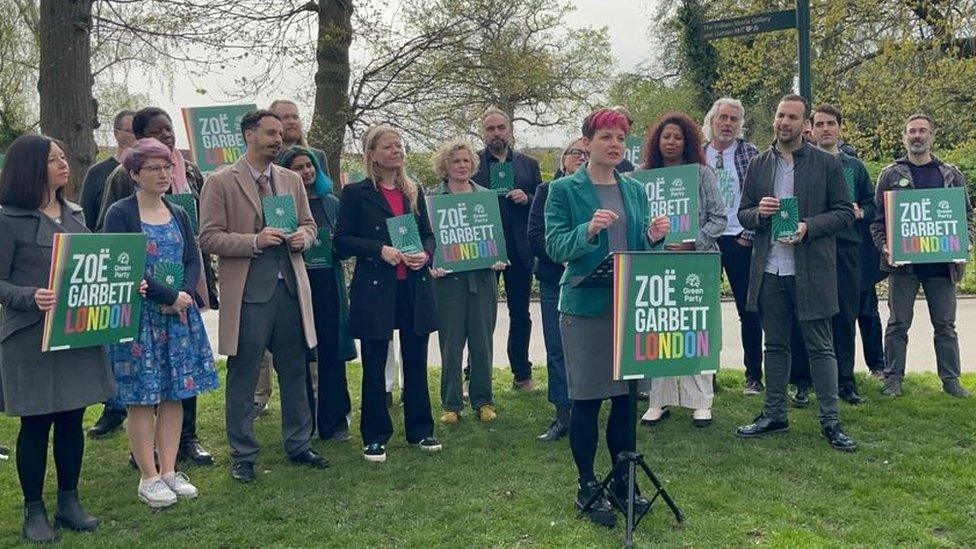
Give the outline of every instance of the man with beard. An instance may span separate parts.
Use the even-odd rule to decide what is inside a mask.
[[[309,149],[315,156],[320,166],[331,183],[331,176],[328,172],[327,158],[324,151],[310,146],[307,141],[304,131],[298,108],[296,103],[287,99],[277,99],[270,104],[268,109],[279,117],[283,125],[282,140],[282,152],[295,145]]]
[[[942,162],[932,152],[936,129],[933,119],[923,114],[914,114],[906,120],[903,141],[908,154],[886,167],[879,176],[875,198],[878,214],[870,228],[876,246],[883,254],[881,269],[889,272],[889,292],[888,299],[890,314],[884,337],[886,365],[882,394],[899,397],[902,393],[902,380],[905,372],[908,335],[913,319],[914,305],[919,286],[923,287],[930,318],[934,331],[934,343],[937,367],[945,393],[958,398],[968,397],[970,393],[960,383],[960,353],[955,325],[957,285],[964,273],[964,264],[936,263],[896,266],[892,264],[886,231],[885,192],[890,190],[907,191],[914,189],[925,189],[955,187],[967,188],[965,177],[956,167]],[[975,238],[972,201],[967,192],[967,225],[971,250]]]
[[[203,185],[203,177],[198,167],[191,162],[185,160],[182,155],[175,147],[175,135],[170,117],[164,110],[156,107],[146,107],[136,112],[133,117],[132,128],[135,139],[154,138],[171,150],[171,161],[174,166],[173,181],[169,194],[186,193],[191,194],[198,199]],[[197,397],[192,397],[182,401],[183,405],[183,422],[179,453],[180,460],[188,460],[197,465],[213,465],[213,455],[200,444],[196,431]],[[101,231],[108,208],[116,202],[132,195],[135,191],[135,184],[125,167],[120,164],[108,177],[105,184],[101,206],[95,229]],[[217,298],[214,274],[208,257],[204,256],[204,273],[207,286],[207,294],[209,307],[217,309]],[[111,401],[105,405],[107,410],[111,410],[118,417],[119,412]],[[126,417],[122,409],[119,423]],[[130,459],[130,464],[134,465],[134,461]]]
[[[791,369],[791,326],[798,321],[809,358],[814,387],[818,397],[822,434],[833,448],[843,451],[855,451],[856,443],[843,432],[838,416],[837,397],[837,367],[831,333],[831,319],[838,311],[836,248],[835,235],[853,224],[854,216],[840,161],[833,156],[806,143],[802,137],[804,123],[809,117],[809,105],[804,98],[791,94],[780,99],[774,119],[775,140],[773,146],[751,162],[747,171],[738,217],[744,228],[755,231],[747,307],[761,313],[765,337],[766,391],[764,409],[751,424],[739,428],[736,434],[747,439],[789,430],[786,391]],[[780,213],[780,200],[789,197],[796,197],[799,215],[795,236],[773,241],[771,231],[771,217]]]
[[[535,190],[542,181],[540,167],[536,160],[512,149],[513,143],[511,120],[507,113],[493,107],[486,110],[482,118],[483,138],[487,148],[479,152],[480,162],[479,170],[472,179],[482,187],[491,188],[490,165],[501,162],[509,162],[514,173],[514,188],[499,197],[501,214],[508,257],[510,264],[502,273],[510,321],[507,350],[516,390],[531,391],[535,389],[528,353],[531,333],[531,320],[529,311],[533,258],[527,235],[528,215]]]
[[[309,281],[302,254],[315,240],[316,228],[301,178],[295,173],[273,163],[281,149],[282,124],[275,114],[264,109],[247,113],[241,120],[241,130],[248,150],[237,162],[216,172],[209,180],[201,199],[201,249],[219,257],[219,275],[223,304],[219,320],[219,352],[228,356],[226,383],[226,428],[232,456],[231,476],[241,483],[255,480],[254,465],[260,449],[253,427],[258,411],[254,398],[261,358],[270,349],[278,376],[284,448],[293,463],[321,469],[329,466],[327,460],[311,449],[312,417],[308,401],[306,352],[317,345]],[[264,224],[262,201],[266,197],[290,195],[294,200],[298,229],[290,234]]]
[[[832,333],[838,368],[839,398],[853,405],[862,404],[866,400],[857,393],[854,375],[856,336],[856,325],[860,306],[862,241],[863,228],[873,220],[875,215],[874,192],[866,167],[859,160],[842,152],[839,148],[842,125],[842,115],[836,107],[825,103],[815,109],[812,118],[812,137],[817,146],[838,158],[842,163],[845,182],[855,217],[854,225],[836,233],[837,280],[839,311],[832,319]],[[810,381],[808,360],[802,345],[794,345],[792,371],[798,389],[793,401],[802,407],[806,405]],[[794,328],[794,343],[799,335]]]

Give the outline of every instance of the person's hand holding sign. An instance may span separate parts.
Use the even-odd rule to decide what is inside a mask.
[[[758,207],[759,215],[763,217],[769,217],[779,212],[780,206],[780,202],[778,198],[772,197],[763,197],[760,201]]]
[[[436,268],[432,267],[428,270],[433,278],[441,278],[446,276],[447,272],[444,268]]]
[[[425,251],[414,253],[402,253],[403,260],[408,268],[415,271],[421,269],[427,262],[428,257]]]
[[[507,198],[520,205],[524,205],[528,203],[528,196],[523,190],[519,189],[515,189],[508,192],[506,196]]]
[[[498,272],[504,270],[505,270],[508,265],[507,263],[501,261],[497,261],[499,262],[495,262],[491,267],[491,270]]]
[[[666,236],[670,230],[670,218],[664,215],[660,215],[652,219],[650,226],[647,231],[649,240],[652,242],[658,242],[666,237]]]
[[[286,237],[289,244],[291,250],[295,252],[305,251],[306,241],[306,237],[304,232],[300,231],[295,231],[297,232],[291,234]]]
[[[381,250],[381,258],[390,265],[395,266],[403,259],[403,254],[397,249],[391,246],[384,245]]]
[[[56,301],[56,297],[54,291],[42,288],[35,290],[34,299],[37,306],[40,311],[45,312],[52,310],[54,308]]]
[[[592,239],[602,231],[609,228],[612,223],[619,217],[615,212],[605,209],[597,209],[594,213],[587,229],[587,236]]]
[[[265,248],[282,244],[285,240],[285,235],[280,229],[271,227],[265,227],[256,236],[255,244],[259,252]]]

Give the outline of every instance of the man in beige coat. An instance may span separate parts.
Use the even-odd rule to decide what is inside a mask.
[[[266,350],[271,352],[279,379],[284,447],[292,462],[319,468],[326,468],[329,462],[310,448],[312,421],[306,393],[306,351],[316,346],[310,289],[302,254],[314,241],[316,228],[300,176],[273,164],[282,144],[282,123],[271,111],[258,110],[245,115],[241,121],[241,130],[247,145],[247,153],[233,165],[215,173],[205,186],[201,198],[201,250],[219,256],[218,277],[222,301],[219,319],[219,352],[228,355],[226,387],[226,424],[232,459],[231,477],[243,482],[254,480],[254,465],[259,449],[253,427],[258,411],[253,399],[262,356]],[[299,228],[291,234],[266,225],[262,205],[264,199],[273,195],[292,195]]]

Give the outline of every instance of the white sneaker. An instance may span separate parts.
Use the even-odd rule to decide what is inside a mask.
[[[159,476],[153,479],[147,480],[140,480],[137,494],[140,501],[145,503],[152,508],[163,508],[177,503],[177,496]]]
[[[190,499],[197,497],[198,491],[196,487],[190,483],[188,477],[182,472],[176,472],[161,477],[167,486],[179,497]]]

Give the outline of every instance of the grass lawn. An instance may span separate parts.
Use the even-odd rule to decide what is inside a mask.
[[[459,426],[436,429],[446,448],[439,454],[425,455],[402,440],[402,411],[394,409],[396,430],[385,465],[365,463],[357,441],[346,444],[314,443],[333,462],[330,470],[317,471],[290,465],[281,451],[278,403],[256,426],[264,448],[258,462],[259,480],[243,486],[230,479],[223,425],[223,390],[201,397],[199,432],[218,460],[216,467],[187,469],[201,497],[155,513],[136,500],[137,474],[126,465],[127,443],[123,434],[101,441],[88,441],[81,488],[83,501],[103,522],[97,534],[62,533],[62,546],[155,547],[213,546],[446,547],[620,547],[624,523],[609,531],[576,518],[571,502],[575,492],[575,472],[567,440],[549,446],[533,440],[549,421],[551,410],[542,391],[527,396],[510,391],[510,373],[497,373],[495,384],[499,421],[480,425],[468,411]],[[860,451],[851,455],[834,451],[819,437],[815,407],[791,411],[791,433],[760,440],[741,440],[732,435],[735,427],[749,421],[760,408],[761,398],[741,395],[741,371],[722,372],[713,425],[706,429],[692,428],[689,411],[678,411],[653,431],[639,426],[638,447],[688,518],[684,526],[676,526],[665,505],[657,505],[637,531],[637,545],[738,547],[743,546],[976,546],[976,399],[960,401],[943,394],[937,378],[932,374],[910,376],[905,383],[906,396],[894,401],[880,397],[878,381],[861,378],[861,389],[871,402],[856,409],[842,404],[843,423],[860,444]],[[0,547],[18,543],[21,521],[21,498],[13,459],[0,463]],[[0,443],[14,446],[18,421],[0,418]],[[47,501],[52,514],[55,500],[54,466],[49,459]],[[607,471],[608,460],[602,436],[597,471]],[[359,365],[349,371],[354,396],[359,394]],[[437,403],[438,371],[430,370],[431,394]],[[85,422],[91,426],[100,410],[91,408]],[[973,389],[976,376],[968,374],[963,383]]]

